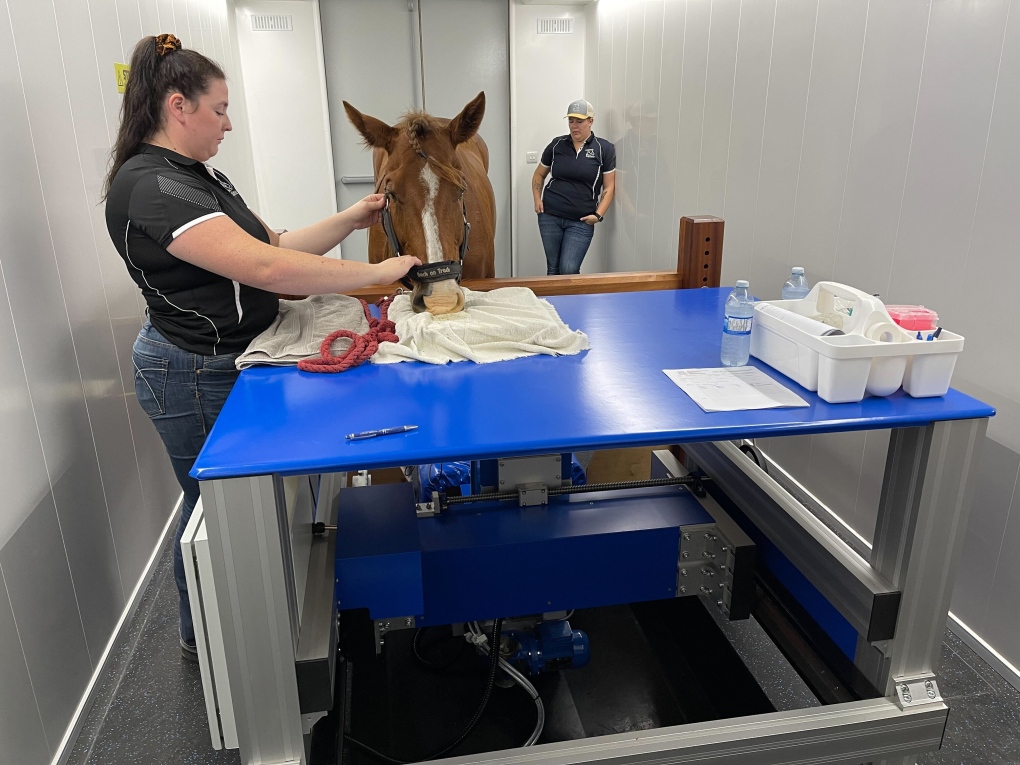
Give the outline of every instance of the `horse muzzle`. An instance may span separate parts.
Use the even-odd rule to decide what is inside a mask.
[[[443,261],[413,268],[409,271],[407,280],[412,288],[411,303],[414,313],[427,312],[438,315],[460,312],[464,307],[464,294],[459,284],[461,275],[461,264],[453,261]]]

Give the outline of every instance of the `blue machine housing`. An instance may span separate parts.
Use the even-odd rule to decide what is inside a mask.
[[[418,519],[410,483],[353,488],[340,493],[336,563],[336,596],[340,610],[367,608],[372,620],[413,617],[418,627],[652,600],[675,596],[680,537],[683,527],[713,523],[713,519],[685,489],[676,486],[556,497],[548,505],[523,508],[508,502],[481,502],[457,506],[438,516]]]
[[[590,657],[589,640],[587,634],[579,630],[573,630],[566,619],[545,621],[538,624],[534,632],[512,630],[505,633],[506,637],[517,644],[517,649],[506,659],[512,664],[523,669],[529,674],[536,675],[543,672],[582,667],[588,664]]]

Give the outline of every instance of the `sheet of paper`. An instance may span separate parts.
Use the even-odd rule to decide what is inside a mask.
[[[806,401],[755,367],[744,367],[662,370],[666,375],[687,394],[706,412],[736,411],[758,409],[809,406]]]

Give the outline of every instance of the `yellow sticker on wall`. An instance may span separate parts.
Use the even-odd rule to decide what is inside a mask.
[[[122,63],[115,63],[114,66],[118,93],[124,93],[130,69],[130,66]]]

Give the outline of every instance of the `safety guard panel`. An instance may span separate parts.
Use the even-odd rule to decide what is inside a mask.
[[[413,491],[408,483],[344,490],[339,494],[336,572],[339,609],[367,608],[373,619],[401,619],[422,626],[654,600],[676,595],[681,536],[685,528],[702,529],[715,521],[683,487],[662,487],[558,497],[545,506],[519,508],[515,503],[483,502],[461,505],[432,518],[417,518]]]

